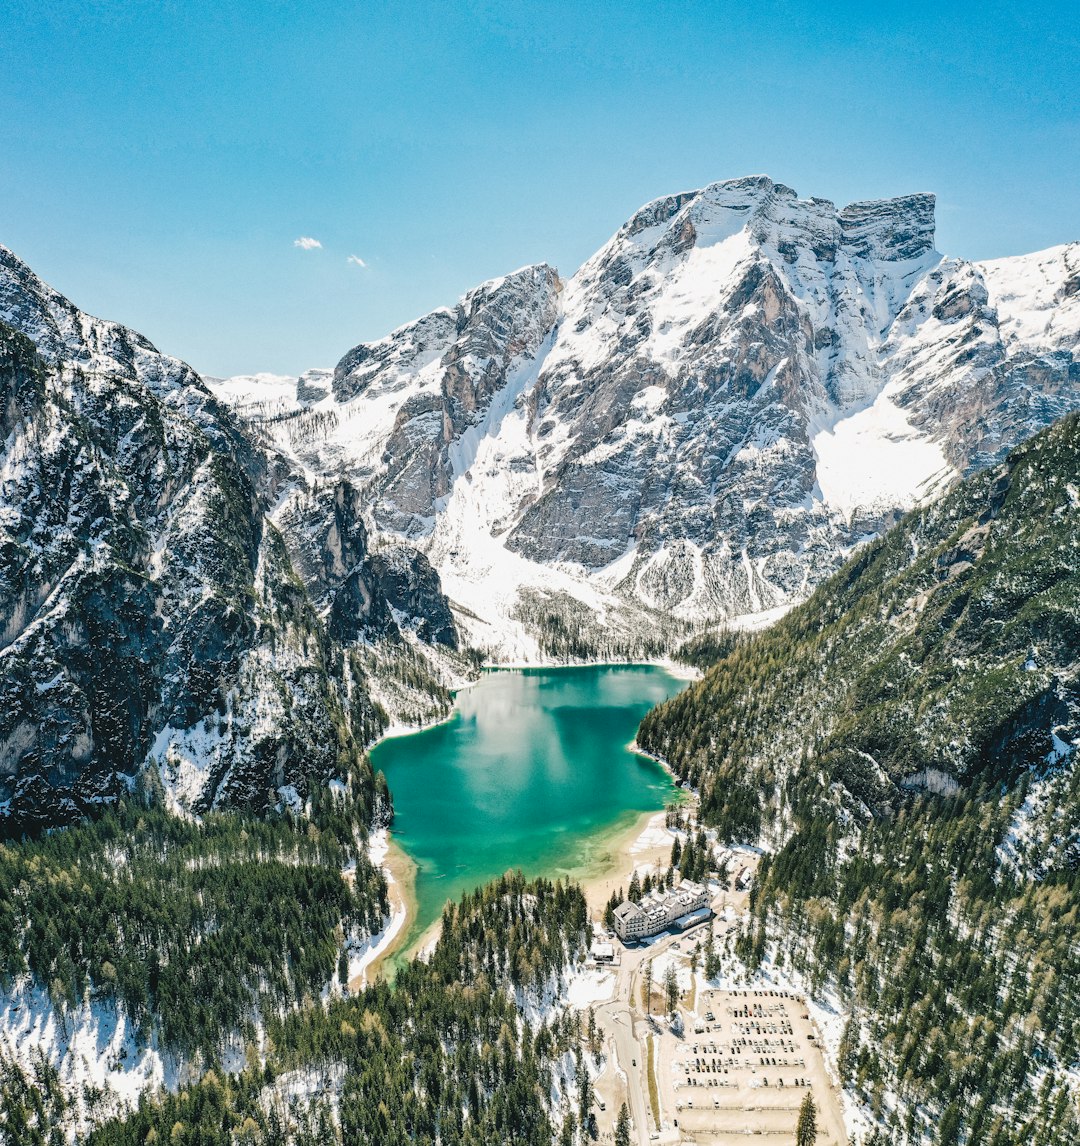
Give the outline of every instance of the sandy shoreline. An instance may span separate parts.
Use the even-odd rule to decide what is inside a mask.
[[[602,922],[605,906],[614,891],[627,889],[632,870],[667,870],[673,837],[665,826],[666,811],[637,812],[631,822],[604,829],[586,841],[587,858],[578,864],[549,872],[550,878],[569,878],[581,886],[588,903],[590,918]],[[429,950],[438,939],[441,924],[435,920],[403,953],[404,959],[412,959]],[[400,953],[408,928],[408,923],[399,931],[397,941],[382,953],[376,966],[384,964],[386,959]],[[415,908],[415,895],[410,884],[409,894]],[[411,875],[415,879],[415,864],[411,865]],[[398,848],[400,855],[409,858]]]
[[[606,863],[594,870],[574,876],[585,894],[592,919],[602,922],[606,904],[613,894],[621,889],[625,895],[633,870],[656,872],[666,870],[669,865],[674,837],[665,825],[666,811],[641,814],[630,828],[613,840],[611,851]]]
[[[665,827],[665,810],[639,812],[628,822],[620,822],[601,830],[581,842],[583,857],[577,864],[557,867],[547,874],[551,878],[568,877],[582,886],[589,908],[591,918],[601,922],[607,900],[620,888],[626,891],[633,868],[663,870],[669,865],[672,837]],[[395,927],[395,934],[366,969],[366,982],[374,982],[390,960],[410,960],[433,948],[441,928],[437,919],[405,949],[405,943],[417,913],[416,864],[394,839],[392,829],[388,831],[388,852],[381,866],[387,874],[393,914],[403,905],[406,915],[403,924]],[[647,665],[662,668],[677,679],[693,681],[702,675],[697,669],[668,660],[640,662],[586,662],[568,665],[512,664],[484,666],[484,671],[527,669],[570,669],[603,666]],[[421,727],[398,725],[389,727],[377,741],[418,733],[454,718],[454,708],[446,717]],[[630,751],[655,761],[678,783],[666,761],[640,748],[635,740],[627,746]],[[686,793],[677,790],[676,798],[686,800]],[[463,685],[470,688],[477,680]]]
[[[417,902],[415,892],[416,864],[393,838],[392,834],[387,831],[386,852],[379,865],[387,879],[388,896],[390,901],[391,932],[380,947],[375,957],[365,963],[361,974],[350,980],[349,989],[355,992],[379,980],[387,961],[399,951],[409,931],[417,911]]]

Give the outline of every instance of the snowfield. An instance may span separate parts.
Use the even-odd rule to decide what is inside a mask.
[[[267,374],[214,381],[212,386],[314,482],[346,474],[369,492],[371,529],[418,544],[437,569],[465,639],[499,664],[549,662],[534,613],[523,616],[522,602],[542,602],[571,629],[587,616],[590,638],[631,648],[657,632],[659,617],[676,619],[690,629],[719,621],[750,628],[800,600],[859,543],[1080,401],[1073,362],[1080,348],[1080,243],[981,264],[946,258],[934,249],[934,197],[919,194],[838,208],[755,175],[648,203],[566,282],[545,266],[527,267],[481,285],[460,301],[346,353],[333,373],[315,370],[296,381]]]

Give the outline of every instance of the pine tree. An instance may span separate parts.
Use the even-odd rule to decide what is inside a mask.
[[[667,1005],[669,1015],[674,1016],[679,998],[679,991],[676,972],[674,966],[669,966],[665,975],[665,994]]]
[[[631,1141],[630,1126],[630,1116],[627,1104],[623,1101],[618,1116],[615,1131],[614,1141],[616,1146],[630,1146]]]
[[[795,1146],[815,1146],[817,1135],[817,1114],[812,1092],[807,1092],[800,1109],[796,1132]]]
[[[605,927],[609,930],[614,929],[614,910],[619,905],[619,901],[614,892],[606,904],[604,912],[604,921]]]
[[[642,896],[642,890],[640,881],[636,870],[635,869],[630,883],[628,893],[628,899],[635,903],[639,902]]]
[[[651,1014],[652,971],[652,961],[648,960],[644,965],[643,971],[642,1000],[646,1008],[647,1013]]]
[[[859,1030],[854,1012],[849,1018],[845,1026],[839,1046],[837,1060],[838,1071],[843,1085],[849,1084],[855,1072],[859,1047]]]

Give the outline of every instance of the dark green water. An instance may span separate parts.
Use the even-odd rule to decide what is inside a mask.
[[[517,867],[529,875],[584,875],[605,856],[605,845],[643,812],[661,809],[676,792],[666,772],[651,760],[628,749],[647,709],[678,692],[685,683],[654,666],[591,666],[579,668],[493,671],[459,694],[452,719],[422,732],[384,741],[372,751],[373,765],[386,773],[395,801],[394,837],[417,864],[418,915],[405,945],[410,946],[440,915],[446,900]]]

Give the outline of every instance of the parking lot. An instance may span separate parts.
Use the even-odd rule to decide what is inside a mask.
[[[800,1106],[808,1089],[813,1093],[819,1112],[819,1146],[842,1146],[846,1142],[838,1096],[827,1075],[817,1035],[802,997],[789,990],[748,988],[744,990],[699,990],[681,1038],[661,1024],[656,1071],[666,1127],[665,1140],[735,1146],[751,1134],[792,1140]]]

